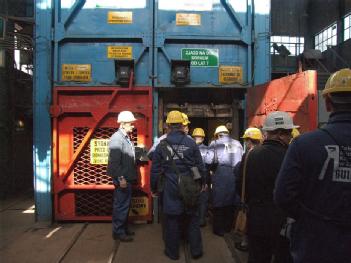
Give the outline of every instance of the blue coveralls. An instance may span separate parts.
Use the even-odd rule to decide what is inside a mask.
[[[243,149],[239,141],[233,139],[228,135],[223,135],[219,139],[214,141],[209,145],[206,157],[206,164],[210,165],[218,160],[218,166],[211,178],[212,189],[211,187],[211,198],[213,210],[213,232],[218,235],[222,236],[226,232],[230,232],[234,218],[235,206],[239,200],[239,197],[236,191],[235,178],[233,171],[236,164],[242,159]]]
[[[297,137],[290,146],[279,174],[274,197],[276,202],[288,215],[296,220],[292,227],[291,236],[291,251],[295,263],[351,263],[351,112],[338,112],[331,114],[328,123],[324,128],[332,134],[336,141],[331,138],[328,134],[321,130],[317,130]]]
[[[181,226],[183,221],[186,220],[186,230],[192,256],[195,257],[199,256],[203,253],[201,233],[199,223],[198,211],[197,207],[190,211],[185,208],[179,196],[178,182],[176,173],[172,167],[172,163],[164,153],[159,144],[153,155],[151,173],[151,188],[153,192],[157,192],[157,185],[158,177],[163,170],[165,181],[163,193],[163,211],[165,218],[165,231],[164,235],[165,247],[165,251],[166,255],[173,259],[179,259],[180,236],[182,231]],[[184,134],[184,132],[178,130],[170,132],[167,137],[167,140],[184,160],[188,166],[174,154],[174,159],[180,173],[189,173],[189,176],[192,176],[190,167],[197,166],[203,178],[205,174],[204,166],[199,149],[194,140]]]
[[[208,189],[205,191],[201,192],[200,199],[199,212],[200,222],[200,226],[204,226],[206,223],[206,217],[208,206],[209,193],[209,189]],[[199,145],[198,144],[200,151],[201,155],[204,162],[206,157],[208,147],[204,144],[203,143]],[[207,168],[206,171],[206,183],[209,187],[209,178]]]
[[[137,176],[135,157],[135,149],[133,143],[130,141],[129,136],[122,130],[120,129],[114,133],[110,139],[109,146],[109,156],[107,170],[107,174],[112,177],[115,186],[113,204],[112,222],[113,234],[122,237],[126,235],[128,231],[127,222],[132,193],[132,184],[136,182]],[[127,182],[127,188],[119,188],[119,177],[124,177]]]

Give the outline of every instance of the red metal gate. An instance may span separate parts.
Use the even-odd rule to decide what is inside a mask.
[[[53,102],[51,112],[53,119],[53,173],[55,220],[111,220],[112,210],[113,185],[111,178],[107,176],[106,171],[107,141],[117,129],[116,117],[120,111],[125,110],[132,111],[137,119],[132,139],[136,145],[143,145],[150,147],[152,143],[152,89],[148,87],[128,88],[106,87],[54,87]],[[139,180],[137,186],[133,187],[133,195],[130,213],[130,220],[150,221],[152,217],[152,206],[149,181],[150,162],[143,162],[138,165]]]
[[[247,96],[247,107],[248,127],[261,127],[266,116],[270,112],[279,110],[289,112],[292,116],[296,124],[301,126],[300,131],[308,131],[316,129],[318,120],[317,71],[307,71],[274,80],[266,84],[258,86],[248,89]]]

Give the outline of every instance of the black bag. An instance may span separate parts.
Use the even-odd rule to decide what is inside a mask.
[[[170,143],[165,139],[161,143],[168,157],[172,163],[172,168],[176,173],[178,180],[179,196],[186,208],[194,208],[198,205],[200,196],[201,190],[200,180],[194,180],[197,176],[193,170],[198,170],[189,168],[189,172],[184,174],[181,173],[176,165],[173,157],[170,152],[167,148],[167,145],[169,145],[173,151],[176,156],[188,167],[183,158],[180,157],[178,153],[174,149]]]
[[[194,180],[191,175],[181,175],[181,173],[178,177],[178,181],[179,193],[180,197],[184,204],[186,208],[193,208],[197,206],[199,202],[200,192],[201,194],[201,188],[200,183]]]

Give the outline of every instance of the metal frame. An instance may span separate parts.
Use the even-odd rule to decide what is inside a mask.
[[[154,75],[159,77],[158,68],[158,54],[161,53],[170,65],[172,59],[179,59],[179,57],[175,57],[166,50],[165,45],[166,41],[176,41],[184,44],[185,45],[195,43],[208,43],[215,46],[217,42],[221,44],[225,43],[230,44],[236,43],[241,46],[245,46],[247,50],[247,58],[248,63],[245,76],[247,76],[247,82],[243,84],[232,84],[226,85],[207,82],[202,84],[189,84],[185,87],[198,88],[216,88],[220,87],[233,88],[238,88],[249,87],[253,85],[252,71],[252,67],[251,63],[252,59],[252,45],[253,41],[252,28],[253,25],[252,20],[256,18],[252,12],[252,5],[251,0],[247,0],[247,11],[245,21],[241,21],[234,9],[230,5],[227,0],[221,0],[219,4],[225,9],[234,25],[236,25],[239,29],[240,33],[231,36],[225,35],[217,35],[212,32],[207,34],[197,34],[191,31],[191,27],[189,27],[189,33],[168,32],[163,32],[157,28],[158,22],[158,10],[157,1],[156,4],[154,13],[155,21],[154,56]],[[154,87],[158,87],[162,88],[166,87],[175,88],[175,85],[171,84],[166,85],[162,84],[154,83]],[[269,28],[266,27],[266,34],[269,34]],[[265,80],[268,81],[270,77]],[[266,52],[268,57],[269,53]],[[265,59],[269,61],[269,58]]]
[[[52,136],[51,121],[49,111],[53,87],[57,85],[71,87],[83,87],[87,89],[91,87],[107,88],[106,85],[116,88],[113,83],[108,84],[95,82],[87,83],[64,83],[59,81],[60,51],[60,45],[71,41],[84,43],[97,41],[108,42],[129,41],[141,43],[140,51],[134,59],[138,65],[147,51],[151,53],[147,61],[149,67],[148,71],[149,85],[153,87],[152,93],[153,101],[153,136],[156,137],[158,133],[158,86],[156,80],[158,74],[156,62],[158,52],[162,52],[169,62],[172,58],[164,48],[165,39],[190,41],[201,42],[210,40],[214,43],[237,43],[247,48],[247,58],[248,63],[247,70],[248,81],[245,86],[266,82],[270,79],[269,14],[262,16],[256,16],[253,7],[255,0],[247,0],[247,10],[246,21],[242,21],[231,7],[226,0],[221,0],[219,4],[223,6],[229,15],[233,24],[238,26],[240,33],[229,37],[225,35],[221,36],[215,34],[204,36],[191,34],[185,35],[169,32],[165,35],[157,32],[156,27],[158,18],[156,12],[157,1],[146,0],[150,13],[150,34],[123,33],[117,36],[107,32],[105,35],[89,35],[69,34],[65,31],[71,27],[74,20],[86,1],[82,0],[76,0],[65,19],[61,19],[60,0],[37,0],[35,6],[35,65],[34,88],[34,135],[33,158],[36,216],[38,221],[52,220],[52,190],[51,186],[52,166],[51,148]],[[222,87],[233,88],[243,88],[243,85],[188,85],[189,87],[204,88],[218,88]],[[55,106],[51,113],[57,114]],[[254,66],[251,64],[255,56]],[[254,33],[251,28],[255,28]]]
[[[51,172],[51,121],[49,113],[49,107],[51,100],[52,76],[51,72],[52,66],[51,54],[52,54],[51,40],[52,14],[52,0],[38,0],[35,4],[35,15],[36,19],[35,28],[35,64],[33,102],[34,109],[33,116],[34,136],[33,141],[33,159],[35,203],[36,209],[36,220],[41,221],[48,221],[52,219]]]
[[[55,215],[55,220],[87,220],[102,221],[111,220],[111,216],[82,216],[66,215],[61,206],[60,198],[63,194],[74,193],[78,190],[83,191],[97,190],[100,191],[113,191],[114,187],[112,184],[108,184],[96,185],[98,184],[81,185],[73,183],[73,171],[76,164],[89,142],[96,129],[100,127],[103,122],[107,121],[111,122],[111,114],[124,110],[127,105],[129,110],[135,112],[142,111],[147,118],[152,118],[152,91],[151,87],[141,87],[135,88],[130,85],[129,88],[111,87],[83,87],[65,86],[55,87],[53,94],[53,104],[50,111],[53,118],[53,172]],[[89,129],[88,133],[84,137],[78,148],[77,148],[66,166],[60,160],[60,155],[61,147],[67,151],[66,146],[61,144],[60,140],[60,136],[68,136],[68,134],[60,134],[60,123],[66,118],[73,118],[78,114],[84,114],[91,117],[94,122]],[[60,96],[68,96],[83,95],[92,94],[96,93],[96,99],[99,100],[99,95],[104,94],[104,96],[110,95],[108,99],[98,107],[88,104],[84,106],[75,104],[66,104],[62,105],[60,101]],[[141,95],[148,98],[143,107],[139,105],[124,103],[126,105],[116,104],[116,98],[125,94],[135,94],[135,96]],[[148,194],[150,211],[149,216],[140,216],[132,217],[136,220],[151,221],[152,204],[149,184],[145,184],[144,188],[135,187]],[[146,126],[144,132],[151,135],[145,139],[147,139],[146,143],[151,145],[152,127]],[[73,210],[74,201],[66,206]],[[80,123],[77,118],[77,125],[86,125],[86,122]],[[118,125],[113,120],[114,125]]]
[[[253,6],[254,26],[253,24],[254,32],[253,31],[254,39],[253,41],[254,45],[254,51],[253,58],[254,56],[253,75],[253,85],[259,85],[265,83],[271,80],[271,67],[270,44],[270,33],[271,29],[270,18],[270,4],[271,0],[250,0],[253,1]],[[269,10],[269,14],[261,14],[255,7],[255,3],[260,2],[259,6],[266,5]]]
[[[118,43],[119,40],[126,39],[132,43],[136,42],[141,41],[143,47],[139,54],[134,58],[135,66],[140,62],[140,60],[146,51],[148,50],[152,53],[152,40],[150,35],[146,34],[129,34],[127,33],[123,35],[122,34],[114,35],[98,35],[94,34],[84,35],[76,35],[68,34],[66,31],[72,23],[73,19],[77,16],[82,9],[86,1],[87,0],[76,0],[72,7],[70,9],[67,17],[63,20],[61,20],[60,0],[52,0],[55,2],[55,6],[54,13],[55,13],[52,37],[54,45],[54,68],[53,66],[54,72],[54,82],[58,85],[65,85],[65,83],[59,83],[59,73],[60,57],[59,59],[60,45],[63,43],[71,41],[86,41],[93,42],[97,40],[109,41]],[[95,86],[106,85],[106,83],[101,83],[93,82],[91,83],[81,84],[77,84],[77,86]],[[148,64],[149,62],[149,76],[152,76],[152,56],[150,53]],[[152,15],[150,15],[150,27],[149,31],[152,32]],[[153,0],[145,0],[149,5],[153,5]],[[76,83],[68,83],[72,86],[76,86]],[[152,85],[152,80],[148,84]],[[110,83],[111,85],[115,85],[114,83]]]

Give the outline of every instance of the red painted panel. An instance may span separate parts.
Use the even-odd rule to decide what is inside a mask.
[[[90,139],[108,139],[118,128],[116,121],[118,113],[123,110],[131,110],[137,118],[135,125],[136,129],[134,140],[136,144],[142,144],[149,148],[152,144],[152,87],[129,88],[111,87],[54,87],[53,104],[51,108],[51,112],[53,119],[53,175],[55,219],[59,220],[100,221],[111,220],[113,187],[112,180],[106,174],[106,164],[90,164]],[[139,181],[137,185],[133,187],[133,197],[148,197],[148,215],[131,214],[130,219],[151,221],[152,217],[151,197],[149,180],[151,163],[143,163],[138,166]]]
[[[279,110],[289,112],[294,119],[295,123],[301,126],[300,131],[303,132],[313,130],[317,128],[318,109],[317,82],[317,71],[306,71],[278,79],[277,79],[265,84],[248,89],[247,96],[247,109],[248,127],[261,127],[266,116],[270,112]]]

